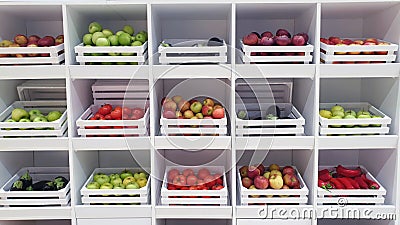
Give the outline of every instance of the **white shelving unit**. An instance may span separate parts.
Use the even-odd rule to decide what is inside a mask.
[[[65,64],[57,65],[0,66],[0,111],[18,100],[17,86],[28,80],[66,80],[68,137],[52,138],[0,138],[0,186],[4,185],[18,170],[24,167],[70,167],[71,205],[63,207],[0,207],[0,224],[9,225],[108,225],[112,224],[175,225],[187,224],[198,225],[210,224],[223,225],[271,224],[278,225],[291,223],[305,225],[400,225],[400,178],[400,110],[400,54],[398,50],[396,62],[387,64],[320,64],[320,37],[336,36],[354,38],[372,37],[389,41],[395,44],[400,44],[400,1],[360,0],[301,0],[270,1],[222,0],[197,2],[176,0],[109,0],[80,2],[76,0],[51,1],[47,0],[0,1],[0,39],[11,39],[18,33],[56,36],[63,33],[65,37]],[[141,80],[149,83],[150,135],[142,137],[98,137],[86,138],[78,136],[76,121],[93,102],[91,86],[98,80]],[[292,103],[305,119],[304,136],[278,136],[244,137],[236,136],[235,112],[236,82],[248,79],[270,80],[274,81],[285,78],[293,81]],[[236,175],[237,166],[251,163],[295,165],[309,190],[307,205],[296,205],[241,206]],[[195,165],[220,166],[225,167],[229,199],[228,206],[161,206],[160,191],[166,166]],[[136,31],[147,30],[149,35],[148,46],[148,61],[143,65],[79,65],[74,51],[91,21],[98,21],[105,27],[116,31],[130,23]],[[160,131],[161,99],[166,96],[182,95],[186,99],[201,96],[216,98],[225,108],[228,116],[228,136],[162,136]],[[387,190],[384,205],[349,205],[345,207],[321,205],[316,203],[318,167],[336,164],[363,165]],[[134,167],[151,168],[151,202],[147,205],[86,205],[82,203],[80,190],[95,168],[117,168]],[[262,32],[268,30],[274,32],[279,28],[286,28],[292,33],[307,32],[310,37],[309,43],[314,46],[312,63],[308,64],[244,64],[240,57],[239,43],[243,36],[252,31]],[[350,102],[369,102],[392,119],[388,135],[342,136],[320,136],[319,131],[319,103]],[[228,64],[172,65],[160,65],[158,47],[163,39],[207,39],[214,36],[224,39],[228,47]],[[306,214],[306,218],[294,217],[278,214],[279,210],[293,211]],[[349,212],[366,212],[371,212],[359,220],[350,216]],[[342,214],[325,214],[340,209]],[[315,213],[307,217],[308,212]]]

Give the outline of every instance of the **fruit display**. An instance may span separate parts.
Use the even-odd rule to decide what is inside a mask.
[[[217,37],[212,37],[208,39],[166,39],[161,42],[158,48],[158,53],[160,54],[159,61],[162,64],[195,64],[202,63],[200,64],[209,63],[227,63],[227,46],[224,40]]]
[[[307,201],[308,190],[296,168],[292,166],[281,167],[276,164],[271,164],[268,168],[259,163],[259,165],[245,166],[241,166],[239,169],[238,179],[240,179],[240,189],[242,200],[241,198],[242,205],[249,205],[247,204],[280,202],[285,203],[296,203],[300,204],[308,202]]]
[[[262,106],[259,104],[247,104],[243,106],[237,105],[238,112],[237,110],[236,127],[237,125],[236,132],[237,136],[257,135],[270,136],[275,134],[284,135],[299,135],[304,133],[304,128],[305,120],[295,107],[289,103],[283,103],[279,104],[274,104],[263,107],[267,109],[262,111],[258,109]]]
[[[143,198],[148,196],[150,188],[149,175],[146,171],[140,168],[96,168],[94,171],[81,189],[82,203],[87,204],[129,204],[147,204],[147,199],[143,201]]]
[[[164,205],[200,205],[196,199],[201,199],[200,201],[208,205],[226,205],[228,193],[226,185],[226,180],[223,167],[213,166],[215,167],[167,167],[161,192],[161,203]]]
[[[168,97],[164,97],[161,102],[162,110],[162,117],[160,121],[162,133],[169,135],[183,134],[186,135],[221,135],[226,134],[226,124],[227,124],[224,107],[211,98],[206,98],[200,101],[196,99],[186,100],[181,96],[176,95],[171,98]]]
[[[141,136],[147,134],[146,126],[148,118],[148,112],[139,107],[115,106],[106,103],[100,106],[93,105],[88,108],[77,121],[78,130],[78,134],[87,137],[104,137],[108,136],[111,137],[126,136],[124,137],[133,136]]]
[[[244,63],[268,63],[266,62],[274,63],[281,62],[290,63],[288,62],[309,63],[312,59],[311,54],[313,50],[313,46],[308,43],[309,39],[308,34],[303,32],[293,35],[285,29],[278,29],[275,34],[270,31],[264,31],[261,35],[257,32],[254,31],[244,36],[241,41],[242,48],[243,52],[242,59]]]
[[[323,135],[337,134],[341,135],[350,134],[384,134],[389,132],[388,124],[391,124],[391,119],[370,104],[366,103],[343,103],[339,104],[321,104],[319,113],[320,117],[320,133]]]
[[[16,101],[0,114],[0,136],[7,137],[14,137],[23,136],[27,137],[32,136],[63,136],[67,129],[67,125],[66,121],[67,119],[65,107],[65,101],[49,101],[51,102],[37,101],[20,102]]]
[[[143,63],[145,59],[144,54],[147,48],[148,33],[145,31],[140,31],[135,34],[135,30],[131,25],[126,25],[120,30],[114,33],[111,29],[103,28],[103,26],[97,22],[91,22],[88,27],[88,33],[84,34],[82,38],[82,44],[75,47],[75,51],[78,55],[76,60],[82,64],[97,64],[110,65],[114,64],[121,65],[136,65],[139,63]],[[107,47],[105,48],[99,48],[101,47]]]
[[[349,64],[360,63],[364,64],[373,63],[389,63],[396,60],[396,55],[393,53],[398,50],[398,45],[392,44],[392,43],[376,39],[377,38],[365,38],[355,39],[343,38],[332,36],[328,38],[320,38],[321,46],[321,62],[327,63],[338,64]]]
[[[360,201],[357,201],[357,198],[362,198],[362,204],[379,204],[384,202],[384,195],[386,194],[386,190],[382,186],[363,166],[347,166],[339,165],[335,167],[320,167],[318,173],[318,197],[317,199],[318,203],[328,204],[331,203],[339,198],[346,198],[349,203],[356,203],[360,204]]]
[[[70,192],[69,171],[69,167],[27,167],[21,169],[1,188],[0,193],[1,200],[0,205],[8,207],[11,206],[36,206],[40,207],[45,206],[66,206],[70,204]]]
[[[64,45],[63,47],[64,40],[64,35],[59,35],[55,37],[49,35],[42,37],[35,35],[27,36],[23,34],[17,34],[12,41],[10,40],[2,40],[0,43],[0,64],[60,64],[64,59]]]

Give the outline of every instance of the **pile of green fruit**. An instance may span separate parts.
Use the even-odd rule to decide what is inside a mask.
[[[355,111],[350,109],[346,110],[342,106],[338,105],[334,105],[330,110],[326,109],[322,109],[319,113],[321,117],[328,119],[365,119],[378,118],[382,118],[381,116],[377,115],[373,115],[367,110],[361,109],[360,111],[356,112]],[[346,125],[331,125],[331,127],[338,128],[343,127],[347,128],[351,128],[353,127],[355,128],[372,126],[373,127],[379,127],[382,125],[380,124],[370,124],[360,123],[362,124],[354,125],[350,124]]]
[[[11,116],[12,117],[8,119],[4,122],[52,122],[58,120],[62,115],[63,114],[59,111],[53,111],[49,112],[46,116],[39,110],[37,109],[33,109],[29,111],[29,112],[24,109],[20,108],[16,108],[12,111]],[[11,128],[6,128],[6,130],[11,130]],[[43,128],[34,128],[37,129],[45,129]],[[26,128],[20,128],[22,130]]]
[[[89,46],[140,46],[147,41],[148,35],[146,31],[141,31],[134,35],[134,28],[129,25],[125,25],[122,30],[118,31],[114,34],[110,29],[103,29],[102,25],[96,22],[91,22],[88,28],[89,33],[88,33],[83,36],[83,41],[84,45]],[[110,53],[112,56],[119,55],[119,53]],[[132,53],[123,53],[126,54],[134,54]]]
[[[97,173],[93,176],[93,180],[88,184],[86,186],[87,189],[139,189],[146,186],[148,181],[148,175],[145,171],[141,171],[134,173],[128,170],[124,170],[120,173],[115,173],[107,175],[103,173]]]
[[[10,189],[10,191],[53,191],[60,190],[64,188],[65,188],[69,181],[65,177],[61,176],[58,176],[51,181],[52,180],[43,180],[33,183],[32,178],[29,173],[29,171],[28,171],[23,175],[16,181],[15,181]]]

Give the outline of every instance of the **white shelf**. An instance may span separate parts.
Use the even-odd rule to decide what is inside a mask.
[[[232,219],[232,206],[174,206],[156,206],[155,208],[156,218],[159,219],[173,218],[176,219],[204,219],[207,214],[206,218],[211,219]]]
[[[359,213],[360,219],[373,219],[375,218],[380,219],[376,216],[383,215],[396,214],[396,207],[393,205],[371,205],[357,206],[349,205],[342,207],[336,205],[332,206],[333,205],[327,205],[323,206],[317,205],[317,216],[319,217],[323,215],[323,219],[354,219],[351,217],[355,212]]]
[[[374,149],[379,148],[377,149],[388,148],[397,148],[398,140],[398,135],[366,135],[362,136],[318,136],[318,147],[320,150],[337,149]]]
[[[237,64],[235,71],[237,78],[306,78],[313,79],[315,75],[315,65],[311,64],[273,64],[269,65],[261,64]],[[286,69],[281,69],[284,67]]]
[[[86,65],[72,65],[68,66],[69,72],[72,79],[149,79],[149,65],[90,65],[84,66]]]
[[[0,138],[0,151],[68,151],[69,148],[68,139],[67,137],[63,137],[59,138]]]
[[[278,137],[271,136],[273,137],[236,137],[236,149],[241,150],[259,150],[257,149],[264,150],[269,149],[273,150],[286,149],[314,149],[314,136],[296,136],[286,137],[282,136]]]
[[[68,207],[24,207],[4,208],[0,208],[0,218],[3,220],[48,220],[55,219],[53,220],[60,219],[72,219],[72,209],[69,205]]]
[[[151,205],[78,205],[74,207],[75,211],[76,218],[82,219],[83,218],[136,218],[151,217],[152,211]]]
[[[66,79],[66,70],[67,70],[65,65],[37,65],[33,66],[0,66],[0,79]]]
[[[72,143],[74,151],[87,151],[94,150],[92,151],[103,150],[149,150],[151,147],[150,137],[91,137],[89,138],[72,138]]]
[[[299,215],[307,215],[307,212],[312,212],[314,206],[310,205],[255,205],[253,206],[236,206],[236,214],[238,219],[270,219],[268,218],[275,219],[285,219],[285,217],[276,213],[280,210],[285,210],[289,212],[292,211],[296,210],[296,212],[299,212]],[[292,218],[295,219],[301,219],[299,218]],[[307,218],[310,219],[312,218]]]
[[[210,137],[202,136],[155,136],[155,143],[154,147],[157,149],[231,149],[231,136],[208,136]]]
[[[160,79],[178,79],[199,78],[226,78],[230,79],[232,72],[231,73],[232,68],[232,64],[220,64],[216,65],[153,65],[152,70],[153,76],[155,80]]]
[[[400,63],[385,63],[383,64],[340,64],[342,65],[334,64],[323,64],[319,65],[320,69],[320,78],[353,78],[384,77],[399,77],[400,73]]]

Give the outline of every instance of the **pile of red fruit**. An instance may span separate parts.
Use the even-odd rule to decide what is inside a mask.
[[[375,38],[371,38],[354,40],[346,39],[342,39],[338,37],[332,36],[327,39],[325,38],[320,38],[320,41],[328,45],[343,46],[356,46],[383,45],[390,45],[390,43],[386,42],[381,42],[379,41]],[[362,54],[365,55],[371,55],[375,54],[380,55],[386,55],[389,53],[386,51],[354,51],[350,52],[335,52],[336,55],[345,55],[343,54],[356,55]]]
[[[250,189],[267,189],[269,188],[277,190],[282,189],[300,189],[300,183],[298,178],[296,174],[296,170],[291,166],[286,166],[282,169],[276,164],[271,164],[267,169],[261,164],[257,166],[242,166],[239,170],[243,187]]]
[[[170,190],[220,190],[224,188],[223,179],[223,174],[213,174],[206,168],[202,168],[198,170],[197,175],[192,169],[188,168],[181,171],[177,169],[172,169],[168,171],[167,176],[167,182],[168,180],[167,189]],[[197,196],[189,196],[194,198]],[[200,196],[204,198],[208,196]]]
[[[28,37],[25,36],[25,35],[19,34],[15,36],[13,41],[5,40],[1,41],[0,43],[0,47],[48,47],[58,45],[64,43],[64,37],[63,35],[59,35],[55,38],[51,36],[45,36],[41,38],[40,37],[36,35],[32,35]],[[49,57],[49,53],[40,53],[42,54],[34,53],[30,53],[28,54],[0,54],[0,57],[40,57],[38,56],[45,57]]]
[[[202,103],[195,99],[188,101],[184,100],[181,96],[173,96],[172,99],[167,97],[163,98],[161,103],[163,108],[163,117],[169,119],[221,119],[225,117],[225,110],[220,104],[216,104],[212,98],[206,98]]]
[[[253,46],[257,45],[262,46],[271,46],[275,45],[280,46],[286,46],[290,45],[297,46],[303,46],[307,44],[309,38],[307,34],[305,33],[299,33],[293,36],[286,30],[284,29],[278,29],[275,35],[275,37],[272,32],[268,31],[263,32],[261,35],[256,32],[252,32],[244,37],[242,41],[245,45],[249,45]]]
[[[366,174],[362,172],[360,167],[353,169],[348,168],[341,166],[343,165],[339,165],[335,168],[335,172],[327,169],[320,170],[318,173],[318,187],[325,189],[379,189],[380,185],[376,182],[367,178]]]
[[[110,104],[103,104],[98,110],[92,117],[88,118],[88,120],[137,120],[143,118],[145,111],[141,108],[133,108],[117,106],[113,108]],[[84,128],[89,129],[106,129],[117,128],[121,128],[121,127],[99,126],[100,127],[91,126],[87,126]]]

